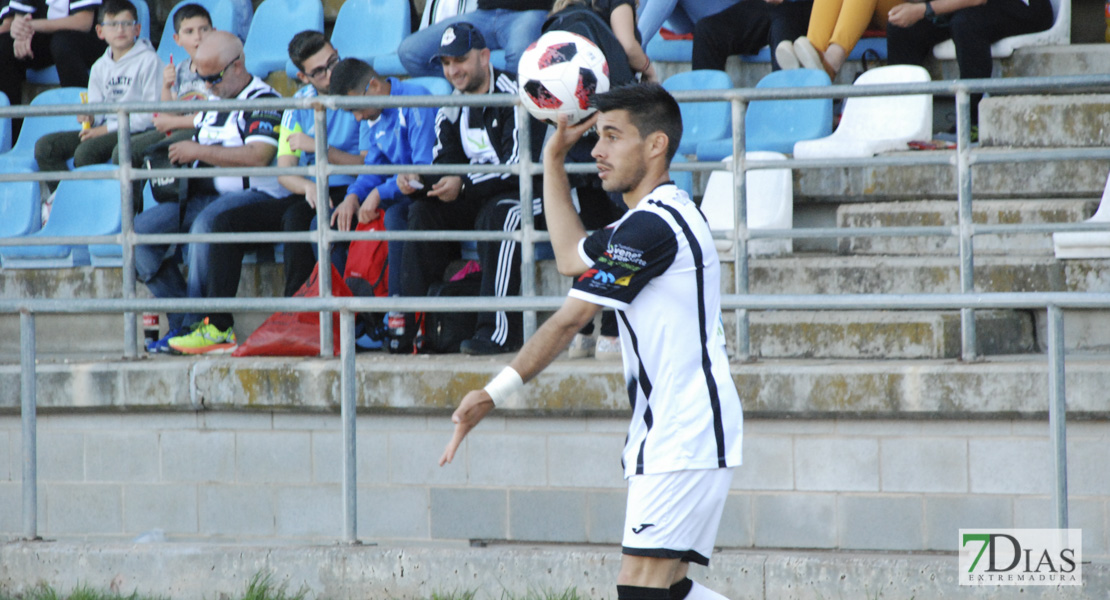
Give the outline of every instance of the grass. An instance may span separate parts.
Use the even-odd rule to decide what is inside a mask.
[[[62,595],[46,584],[40,584],[36,589],[21,595],[13,595],[0,591],[0,600],[166,600],[162,597],[139,595],[136,591],[129,595],[124,595],[109,591],[99,591],[83,585],[74,590],[68,595]],[[256,573],[251,579],[244,594],[238,600],[307,600],[308,590],[303,588],[294,593],[289,593],[284,585],[275,585],[269,574]],[[499,600],[585,600],[572,588],[562,592],[530,590],[522,595],[515,595],[503,590]],[[473,590],[448,592],[433,592],[429,600],[477,600],[477,592]]]

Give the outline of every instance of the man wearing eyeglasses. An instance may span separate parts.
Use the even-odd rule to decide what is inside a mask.
[[[188,198],[182,203],[164,202],[143,212],[135,221],[136,233],[166,233],[177,232],[208,233],[234,230],[227,226],[225,213],[239,207],[254,207],[256,216],[250,224],[252,231],[280,231],[282,215],[290,204],[289,191],[280,185],[275,176],[221,176],[212,178],[190,179]],[[263,167],[271,164],[277,152],[281,113],[277,110],[245,109],[226,112],[210,111],[199,113],[194,122],[198,128],[195,140],[179,141],[169,147],[169,161],[179,165],[227,167]],[[173,260],[176,247],[167,245],[145,245],[136,247],[135,260],[139,279],[145,282],[156,297],[233,297],[237,291],[245,245],[192,243],[189,249],[187,282]],[[248,100],[280,97],[271,87],[245,69],[242,42],[231,33],[216,30],[205,37],[193,59],[193,69],[215,97],[227,99]],[[175,352],[187,354],[226,353],[237,347],[230,313],[207,315],[169,314],[170,334],[152,346],[154,352]]]
[[[22,88],[28,69],[41,69],[56,65],[61,87],[87,87],[91,65],[105,52],[107,44],[96,36],[94,29],[96,14],[102,0],[9,0],[0,2],[0,58],[0,89],[13,105],[22,104]],[[13,137],[17,136],[22,119],[13,120]]]
[[[297,33],[290,42],[288,48],[289,57],[298,69],[297,78],[305,85],[295,93],[295,98],[309,98],[328,93],[332,72],[340,60],[339,54],[322,33],[308,30]],[[287,109],[283,114],[277,159],[279,167],[315,165],[315,112],[311,109]],[[365,152],[359,153],[359,123],[350,111],[330,108],[326,110],[328,162],[335,165],[361,165]],[[278,176],[280,184],[290,191],[295,199],[283,216],[283,231],[307,231],[316,215],[316,178],[293,175]],[[312,273],[316,261],[311,243],[286,243],[284,247],[285,295],[290,296],[296,293]],[[337,207],[355,177],[351,175],[329,175],[328,180],[329,198],[324,200]],[[234,213],[231,217],[254,218],[245,209]]]

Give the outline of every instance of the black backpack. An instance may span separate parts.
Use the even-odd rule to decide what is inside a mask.
[[[474,335],[477,322],[477,312],[460,311],[456,312],[424,312],[422,351],[438,353],[456,353],[460,351],[460,345],[462,341],[470,338]],[[480,292],[481,272],[473,272],[457,281],[448,281],[435,283],[430,286],[428,295],[434,297],[451,297],[478,296]]]

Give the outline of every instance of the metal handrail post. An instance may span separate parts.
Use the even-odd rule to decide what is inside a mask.
[[[118,134],[119,179],[120,183],[122,269],[122,293],[124,298],[134,298],[136,293],[136,274],[134,264],[133,225],[134,211],[132,184],[133,168],[131,160],[131,140],[128,111],[121,110],[117,112]],[[126,358],[136,358],[138,354],[136,323],[136,313],[128,312],[123,314],[124,322],[124,353]]]
[[[35,362],[36,350],[35,327],[35,315],[25,308],[20,314],[21,344],[21,412],[22,434],[22,509],[24,538],[28,540],[37,539],[37,466],[36,367]]]
[[[357,464],[356,441],[356,409],[357,397],[355,353],[354,341],[355,337],[355,313],[349,310],[340,310],[341,413],[343,447],[342,466],[343,472],[342,495],[344,534],[344,542],[348,544],[357,544]]]
[[[535,246],[533,235],[535,231],[533,209],[534,192],[532,169],[534,158],[531,154],[531,115],[518,104],[514,107],[514,111],[518,132],[520,177],[519,178],[522,238],[521,245],[521,295],[528,297],[534,296],[536,291]],[[537,311],[524,311],[523,316],[523,337],[526,341],[533,335],[537,327]]]
[[[971,120],[970,96],[967,88],[958,88],[956,97],[957,121],[957,145],[958,219],[961,292],[966,293],[974,293],[973,231],[971,152],[970,144]],[[977,347],[974,309],[969,308],[961,308],[961,359],[968,362],[977,360]]]
[[[317,198],[316,208],[317,212],[318,254],[317,272],[318,292],[320,297],[331,297],[331,267],[330,256],[331,240],[330,216],[327,208],[330,203],[330,192],[327,179],[328,153],[326,109],[321,103],[314,104],[315,183]],[[334,357],[334,342],[331,313],[324,312],[320,314],[320,357]]]
[[[747,226],[746,151],[745,128],[745,116],[747,103],[744,99],[732,99],[731,106],[733,149],[732,174],[733,179],[734,235],[733,253],[734,257],[734,286],[736,294],[749,294],[749,259],[748,245],[750,234]],[[736,338],[737,358],[743,362],[751,362],[753,358],[751,353],[750,336],[749,311],[745,309],[736,310]]]
[[[1049,417],[1050,439],[1053,447],[1054,473],[1053,501],[1056,527],[1060,529],[1068,529],[1068,523],[1066,405],[1064,322],[1062,310],[1058,305],[1049,304],[1047,308],[1048,325],[1049,383]]]

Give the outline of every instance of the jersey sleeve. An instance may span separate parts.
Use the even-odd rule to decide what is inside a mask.
[[[245,125],[245,129],[243,137],[244,144],[259,142],[278,146],[282,113],[272,110],[254,110],[244,113],[243,117]]]
[[[665,272],[674,261],[677,251],[677,241],[673,230],[663,218],[650,212],[640,211],[630,215],[614,228],[601,229],[582,241],[579,250],[583,259],[591,267],[574,281],[570,295],[579,299],[621,310],[625,309],[650,281]]]
[[[299,159],[303,152],[299,150],[294,151],[291,147],[289,141],[289,137],[294,133],[302,132],[303,130],[300,124],[296,119],[296,109],[287,109],[283,115],[281,123],[277,156],[294,156]]]

